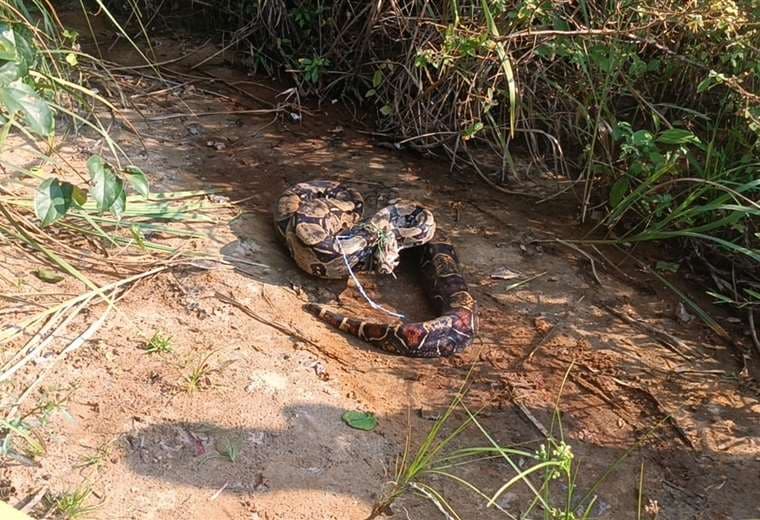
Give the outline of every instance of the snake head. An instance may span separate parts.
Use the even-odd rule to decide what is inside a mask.
[[[385,230],[379,233],[379,238],[375,247],[374,258],[373,257],[376,271],[382,274],[392,274],[400,262],[399,253],[399,246],[394,233],[390,230]]]

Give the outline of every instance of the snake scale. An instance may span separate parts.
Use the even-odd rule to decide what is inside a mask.
[[[477,303],[467,288],[454,247],[448,242],[432,241],[436,228],[432,212],[413,202],[399,199],[393,201],[367,220],[362,220],[364,203],[361,193],[336,181],[317,180],[297,184],[285,191],[277,200],[273,211],[275,227],[285,242],[292,257],[302,270],[320,278],[346,278],[353,272],[374,270],[381,273],[392,273],[399,261],[400,252],[406,249],[418,262],[425,289],[438,315],[435,319],[420,322],[388,324],[370,322],[344,316],[317,304],[307,304],[306,309],[330,325],[390,352],[411,357],[430,357],[449,356],[462,351],[472,342],[477,332]]]

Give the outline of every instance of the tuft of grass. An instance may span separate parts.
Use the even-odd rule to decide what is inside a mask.
[[[238,459],[240,455],[242,444],[241,440],[238,438],[234,438],[224,437],[216,447],[218,454],[231,463],[235,463]]]
[[[112,442],[108,441],[96,447],[93,453],[83,456],[77,467],[81,469],[91,468],[97,471],[105,466],[112,454],[113,450],[113,446]]]
[[[66,520],[74,520],[87,517],[91,515],[98,509],[99,505],[92,505],[88,504],[90,497],[93,493],[92,489],[88,484],[84,484],[73,490],[66,492],[56,497],[52,501],[52,506],[56,513]]]
[[[182,377],[185,385],[185,390],[190,393],[208,388],[212,386],[211,375],[220,373],[233,362],[231,361],[226,361],[215,366],[210,363],[211,358],[219,351],[213,350],[204,355],[194,363],[193,363],[189,372]]]
[[[396,466],[395,477],[389,489],[374,507],[368,520],[390,513],[392,504],[405,493],[414,492],[431,501],[445,518],[457,520],[463,519],[456,508],[434,484],[432,477],[442,477],[455,483],[482,500],[484,507],[494,508],[509,518],[518,518],[500,504],[500,500],[509,490],[518,487],[528,491],[528,503],[520,505],[520,518],[541,517],[554,520],[590,520],[597,499],[596,490],[631,452],[643,442],[631,447],[598,477],[589,491],[579,497],[576,483],[579,472],[571,445],[564,440],[558,396],[548,437],[538,446],[531,448],[526,443],[509,446],[501,445],[478,419],[478,412],[470,410],[464,401],[468,388],[467,380],[444,412],[427,433],[415,451],[411,450],[410,435]],[[483,489],[457,474],[457,469],[466,465],[477,465],[501,460],[510,468],[502,483],[492,490]],[[488,443],[484,445],[453,448],[464,432],[471,429],[477,430]],[[457,424],[452,424],[456,413],[464,413],[464,418]],[[553,433],[555,425],[559,435]]]
[[[47,451],[45,442],[35,427],[23,418],[15,418],[17,419],[4,420],[0,421],[0,455],[9,456],[20,455],[29,459],[34,460],[45,455]]]
[[[165,335],[160,331],[156,331],[147,344],[144,349],[147,354],[168,354],[173,352],[172,341],[172,337]]]

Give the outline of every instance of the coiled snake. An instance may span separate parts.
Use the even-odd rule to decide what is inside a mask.
[[[411,201],[396,200],[365,221],[361,221],[364,203],[360,193],[335,181],[319,180],[297,184],[285,191],[274,204],[274,226],[286,243],[289,251],[299,267],[312,275],[324,278],[347,278],[351,272],[375,270],[382,273],[391,273],[398,264],[400,251],[406,249],[417,258],[426,290],[439,317],[422,322],[393,324],[373,323],[343,316],[317,304],[307,304],[306,309],[331,325],[390,352],[413,357],[430,357],[447,356],[460,352],[472,342],[477,330],[477,304],[468,289],[460,270],[455,250],[448,242],[431,242],[435,231],[435,221],[430,211]]]

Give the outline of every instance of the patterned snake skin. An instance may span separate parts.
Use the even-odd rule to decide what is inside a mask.
[[[336,279],[348,278],[347,262],[355,272],[373,270],[386,274],[392,273],[399,261],[398,255],[400,250],[420,245],[431,240],[435,232],[435,222],[431,212],[413,202],[402,200],[393,201],[366,221],[360,223],[363,212],[364,202],[360,193],[335,181],[319,180],[297,184],[285,191],[276,202],[274,210],[275,227],[285,240],[291,255],[301,269],[317,277]]]
[[[409,249],[410,256],[416,256],[426,290],[439,317],[423,322],[392,324],[374,323],[343,316],[317,304],[307,304],[306,309],[333,326],[392,353],[413,357],[432,357],[449,356],[462,351],[472,342],[477,332],[477,303],[469,291],[461,273],[456,252],[451,244],[444,242],[430,242],[435,229],[432,213],[410,202],[401,201],[384,208],[366,222],[358,224],[364,201],[358,192],[331,181],[315,181],[296,185],[285,192],[276,203],[274,214],[275,226],[284,238],[296,263],[305,271],[322,278],[344,278],[349,275],[341,250],[354,270],[371,270],[373,259],[379,262],[381,272],[392,272],[398,262],[398,249]],[[393,243],[378,255],[377,249],[383,249],[383,235]]]

